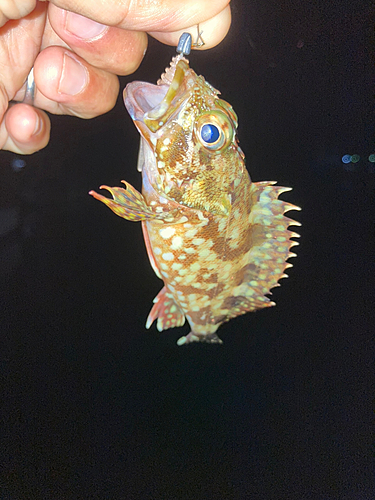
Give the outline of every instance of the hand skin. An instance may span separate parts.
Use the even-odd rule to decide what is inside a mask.
[[[218,44],[226,35],[231,22],[229,0],[124,0],[53,0],[49,1],[26,0],[0,0],[0,148],[22,154],[30,154],[45,147],[49,142],[50,122],[44,110],[52,113],[74,115],[85,119],[94,117],[109,111],[115,104],[119,90],[118,75],[126,75],[135,71],[141,63],[147,47],[147,33],[166,44],[177,45],[181,32],[188,31],[195,37],[198,23],[203,31],[205,44],[201,49],[208,49]],[[34,103],[35,107],[22,103],[25,93],[27,76],[33,66],[36,89]]]

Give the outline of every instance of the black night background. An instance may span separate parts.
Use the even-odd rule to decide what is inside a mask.
[[[115,187],[123,178],[140,190],[141,177],[136,168],[139,136],[120,99],[112,112],[87,122],[72,117],[52,117],[52,140],[46,149],[28,157],[0,151],[0,353],[1,399],[0,500],[147,500],[191,499],[308,500],[369,500],[375,497],[371,431],[374,388],[372,337],[373,328],[375,143],[373,105],[374,65],[370,4],[333,1],[276,2],[233,0],[233,24],[227,37],[216,49],[190,54],[190,66],[209,81],[235,109],[239,118],[238,134],[252,181],[275,180],[294,189],[281,198],[302,207],[302,212],[289,214],[302,223],[300,242],[288,276],[272,294],[278,306],[236,318],[219,329],[224,345],[194,344],[178,347],[176,341],[189,327],[162,332],[144,327],[153,299],[161,287],[148,262],[140,224],[124,221],[86,193],[104,183]],[[174,49],[150,39],[148,51],[137,73],[121,78],[121,87],[134,80],[156,82],[174,54]]]

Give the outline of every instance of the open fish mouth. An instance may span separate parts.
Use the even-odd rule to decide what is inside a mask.
[[[173,78],[169,79],[172,75],[171,73],[166,78],[162,78],[157,85],[138,81],[128,84],[124,91],[124,99],[125,105],[130,115],[139,129],[144,134],[157,132],[174,114],[178,112],[184,101],[188,98],[189,90],[194,80],[188,77],[189,73],[193,74],[185,60],[180,60],[174,68],[169,69],[173,71]],[[145,125],[148,130],[145,130]]]
[[[167,94],[168,88],[166,85],[160,86],[149,83],[136,81],[128,84],[124,92],[124,99],[125,105],[129,113],[133,120],[143,121],[144,115],[152,110],[161,104]]]

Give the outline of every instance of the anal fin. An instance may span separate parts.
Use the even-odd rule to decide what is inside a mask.
[[[154,300],[154,304],[147,319],[146,328],[149,329],[153,322],[157,319],[157,328],[159,332],[171,328],[181,326],[185,323],[185,316],[178,305],[176,303],[171,294],[170,295],[165,287],[163,287]]]

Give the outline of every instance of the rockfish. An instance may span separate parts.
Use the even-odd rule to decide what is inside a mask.
[[[155,319],[159,331],[183,325],[186,318],[192,331],[178,340],[178,345],[196,341],[215,343],[221,342],[216,332],[222,323],[247,312],[275,305],[267,295],[284,275],[285,268],[292,266],[285,261],[294,255],[289,249],[298,243],[290,239],[299,235],[288,230],[288,226],[301,224],[284,216],[284,212],[300,208],[278,199],[279,195],[291,188],[275,186],[276,182],[252,182],[245,167],[244,155],[237,142],[236,133],[238,122],[232,106],[218,97],[219,92],[191,69],[187,59],[180,55],[175,57],[156,85],[137,81],[128,84],[124,92],[125,105],[141,135],[141,141],[138,168],[142,173],[143,186],[141,194],[124,180],[125,188],[100,186],[111,193],[113,200],[91,191],[92,196],[104,203],[116,214],[130,221],[141,221],[148,256],[156,274],[165,284],[156,297],[146,324],[148,329]]]

